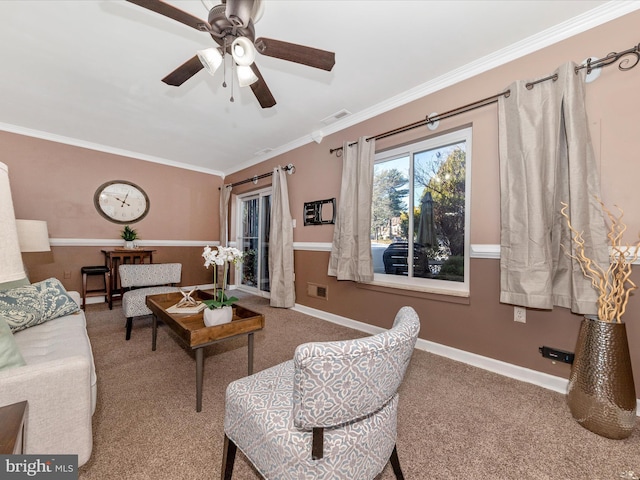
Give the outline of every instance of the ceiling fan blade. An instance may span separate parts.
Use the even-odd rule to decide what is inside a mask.
[[[202,63],[197,55],[183,64],[161,80],[165,83],[172,86],[180,86],[194,75],[204,68]]]
[[[255,40],[254,44],[257,50],[264,55],[289,61],[328,71],[331,71],[335,63],[335,53],[314,48],[282,41],[262,37]]]
[[[160,0],[126,0],[142,7],[160,14],[189,26],[200,31],[207,32],[211,32],[211,27],[209,23],[194,16],[175,7]]]
[[[253,63],[251,67],[253,71],[258,78],[258,81],[250,85],[253,92],[260,104],[262,108],[269,108],[276,105],[276,101],[269,89],[257,66]]]

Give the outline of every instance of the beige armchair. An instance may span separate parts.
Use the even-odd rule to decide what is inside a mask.
[[[146,307],[146,296],[151,295],[174,292],[179,290],[176,286],[181,280],[181,264],[177,263],[158,264],[121,264],[119,268],[120,284],[126,290],[122,297],[122,306],[126,319],[126,340],[130,340],[133,317],[150,315],[153,313]]]

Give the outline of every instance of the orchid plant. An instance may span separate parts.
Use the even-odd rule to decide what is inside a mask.
[[[205,260],[204,266],[208,268],[213,265],[214,299],[202,301],[211,309],[220,308],[231,305],[239,299],[235,297],[227,297],[225,292],[227,287],[227,282],[229,267],[230,264],[236,264],[242,261],[243,253],[234,247],[225,247],[219,246],[212,248],[206,245],[202,255]],[[222,288],[218,289],[217,275],[219,266],[223,266]]]

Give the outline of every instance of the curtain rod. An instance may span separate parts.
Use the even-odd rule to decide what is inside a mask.
[[[237,182],[230,184],[225,185],[225,187],[233,187],[252,182],[256,184],[259,179],[265,178],[273,175],[273,171],[258,175],[256,175],[253,177]],[[295,166],[292,164],[288,164],[287,166],[281,167],[283,171],[288,172],[289,175],[295,173]]]
[[[480,108],[497,102],[501,96],[510,97],[510,90],[505,91],[485,98],[431,117],[428,114],[424,120],[420,120],[386,132],[375,135],[366,139],[368,141],[373,139],[377,140],[398,134],[448,118]],[[586,67],[588,75],[595,69],[611,65],[623,57],[630,55],[634,56],[635,58],[629,66],[629,58],[622,59],[618,65],[618,69],[622,71],[626,71],[635,67],[640,61],[640,44],[619,53],[613,52],[600,59],[593,60],[589,57],[584,64],[575,67],[575,74]],[[554,74],[526,84],[526,88],[530,90],[537,84],[550,80],[557,81],[558,75]],[[329,149],[330,154],[336,153],[337,157],[341,157],[343,146]],[[348,145],[351,146],[357,144],[357,142],[353,142]]]

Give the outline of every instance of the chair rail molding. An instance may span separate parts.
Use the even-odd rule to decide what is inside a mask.
[[[86,246],[99,247],[121,247],[123,243],[123,239],[97,239],[75,238],[50,238],[50,245],[58,247],[82,247]],[[136,240],[136,244],[140,247],[156,247],[160,246],[177,247],[203,247],[207,245],[212,246],[217,246],[221,242],[212,240],[207,241],[203,240]]]
[[[85,246],[100,247],[121,247],[123,242],[121,239],[55,238],[50,238],[50,245],[56,247],[81,247]],[[141,247],[192,247],[217,246],[221,243],[216,240],[176,240],[148,239],[146,240],[137,240],[136,244]],[[500,259],[500,244],[471,244],[470,249],[470,258],[481,259]],[[329,242],[293,242],[294,250],[303,251],[313,251],[330,252],[332,244]],[[633,259],[638,248],[632,246],[626,254],[629,259]],[[631,263],[634,265],[640,265],[640,257]],[[230,241],[228,246],[237,246],[237,242]]]
[[[471,244],[470,249],[470,258],[500,259],[500,244]]]
[[[490,244],[472,244],[470,248],[470,254],[471,258],[487,258],[500,259],[500,245]],[[332,244],[329,242],[294,242],[293,244],[294,250],[309,251],[331,251]]]

